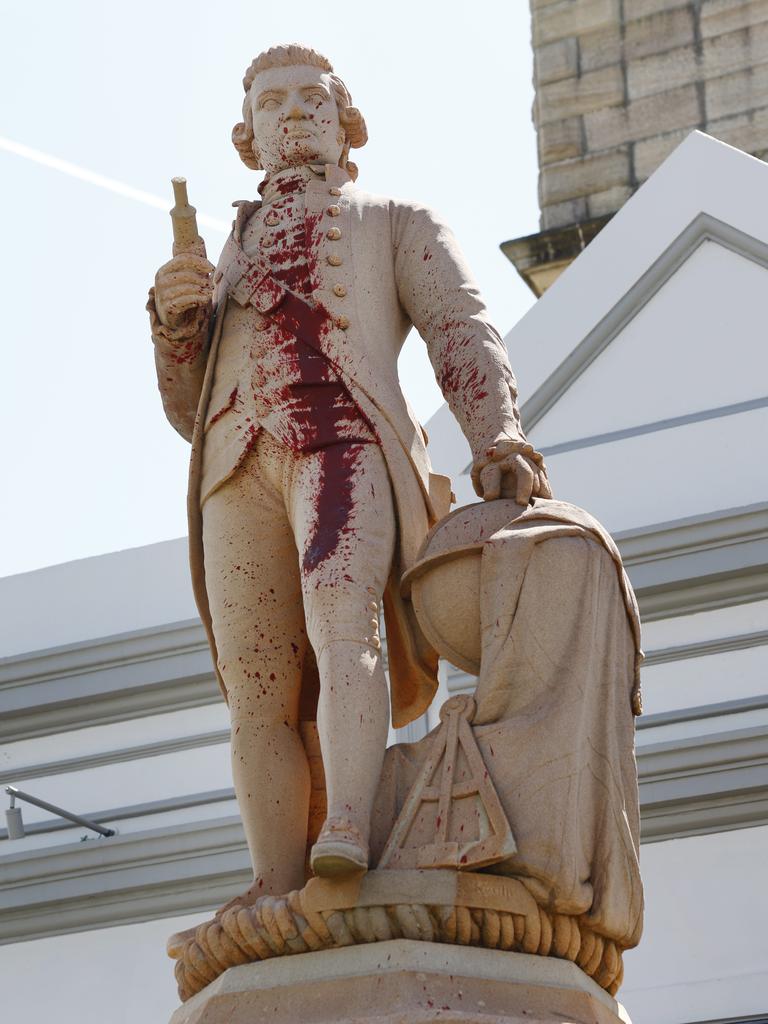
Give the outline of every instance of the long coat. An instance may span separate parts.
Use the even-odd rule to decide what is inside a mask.
[[[398,546],[384,602],[390,676],[393,724],[398,728],[422,714],[437,688],[437,656],[419,630],[410,603],[401,596],[399,580],[412,563],[430,527],[449,510],[450,481],[431,472],[424,433],[400,389],[396,363],[407,334],[414,325],[425,342],[439,384],[476,456],[501,435],[523,439],[516,404],[516,385],[501,338],[488,319],[484,305],[450,229],[428,208],[366,193],[355,186],[346,171],[328,164],[323,175],[309,182],[306,193],[307,258],[313,290],[311,299],[331,315],[330,327],[321,339],[322,349],[379,435],[390,478],[398,521]],[[202,315],[193,327],[176,333],[159,324],[151,292],[149,304],[159,386],[168,420],[192,444],[188,499],[190,559],[195,597],[216,663],[216,651],[205,583],[200,496],[203,430],[228,299],[221,264],[214,275],[214,314],[211,325]],[[257,203],[242,204],[232,229],[237,240]]]

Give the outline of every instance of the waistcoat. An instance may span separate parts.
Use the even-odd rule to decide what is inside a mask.
[[[327,360],[315,349],[249,307],[244,308],[231,301],[227,305],[206,421],[203,454],[202,500],[234,472],[253,445],[261,426],[295,453],[309,452],[341,442],[377,442],[376,434]],[[306,216],[305,188],[313,172],[308,168],[291,168],[274,175],[262,185],[263,205],[249,219],[242,235],[242,247],[247,256],[258,254],[269,263],[273,276],[299,296],[309,298],[311,290],[307,260],[307,233],[314,226]]]

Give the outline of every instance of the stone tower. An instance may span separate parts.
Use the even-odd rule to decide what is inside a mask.
[[[761,158],[768,152],[768,0],[531,0],[535,95],[533,118],[536,127],[539,167],[540,234],[502,243],[502,249],[537,295],[542,294],[639,186],[692,129],[698,129]]]

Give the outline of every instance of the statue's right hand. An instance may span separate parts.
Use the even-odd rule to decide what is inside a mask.
[[[188,253],[183,253],[176,256],[158,270],[155,279],[155,302],[158,316],[162,324],[172,330],[176,330],[194,321],[201,311],[210,308],[213,289],[212,281],[213,265],[204,257]]]

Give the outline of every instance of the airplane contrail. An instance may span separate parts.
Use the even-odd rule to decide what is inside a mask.
[[[170,199],[160,197],[105,176],[7,138],[0,136],[0,149],[11,153],[72,177],[149,206],[168,212],[170,207]],[[230,230],[230,224],[222,220],[197,212],[197,224],[228,234]]]

